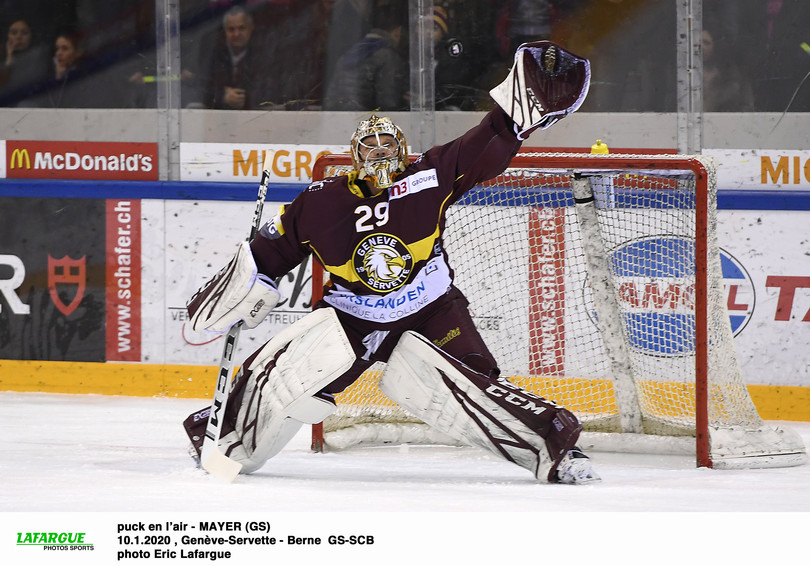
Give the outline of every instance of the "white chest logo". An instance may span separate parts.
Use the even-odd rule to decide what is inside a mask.
[[[354,268],[360,279],[371,289],[377,292],[387,292],[398,288],[407,281],[412,270],[413,262],[412,257],[404,243],[394,236],[386,234],[375,234],[364,238],[357,247],[353,255],[353,262]]]

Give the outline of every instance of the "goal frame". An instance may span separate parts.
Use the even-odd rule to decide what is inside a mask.
[[[654,170],[665,170],[691,172],[695,179],[695,334],[695,454],[697,467],[713,468],[711,454],[708,406],[709,401],[708,386],[708,272],[709,188],[710,176],[703,162],[695,156],[651,153],[643,154],[538,153],[534,150],[530,156],[519,153],[512,160],[508,168],[528,168],[573,171],[581,169],[635,171]],[[319,157],[313,167],[313,182],[324,180],[327,167],[352,165],[351,157],[347,154],[329,154]],[[324,270],[313,256],[312,261],[312,306],[321,299],[324,282]],[[311,449],[316,452],[325,451],[323,423],[313,424]],[[582,166],[585,162],[589,163],[588,167]]]

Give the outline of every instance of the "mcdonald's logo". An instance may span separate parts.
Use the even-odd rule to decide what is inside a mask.
[[[5,160],[5,176],[12,178],[65,179],[89,179],[157,180],[157,143],[107,142],[64,142],[25,140],[5,140],[5,158],[0,154],[0,159]]]
[[[30,170],[31,168],[31,162],[29,153],[28,149],[22,148],[24,149],[17,148],[12,152],[9,164],[9,168],[12,169],[19,168],[23,168],[23,163],[25,169]]]

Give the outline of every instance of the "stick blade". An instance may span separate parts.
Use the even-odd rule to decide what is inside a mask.
[[[210,447],[207,437],[201,455],[201,467],[212,475],[228,482],[233,482],[238,475],[242,468],[242,464],[230,459],[218,450],[217,446],[212,444]]]

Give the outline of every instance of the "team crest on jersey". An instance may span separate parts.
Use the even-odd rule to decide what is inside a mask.
[[[401,240],[394,236],[386,234],[373,234],[364,238],[355,249],[352,260],[354,269],[361,281],[368,287],[374,291],[384,293],[399,288],[407,281],[412,271],[413,259],[407,247]]]

